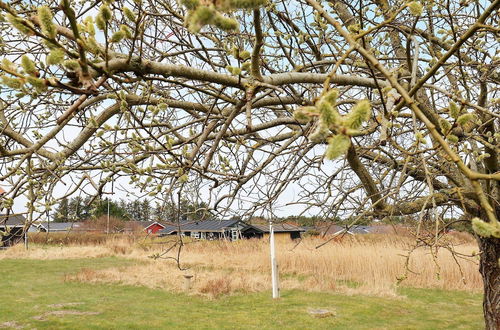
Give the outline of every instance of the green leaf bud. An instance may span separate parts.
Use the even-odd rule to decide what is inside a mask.
[[[86,30],[90,36],[95,36],[95,32],[94,21],[92,17],[93,16],[87,16],[84,21]]]
[[[30,36],[34,35],[33,31],[28,27],[29,23],[25,20],[21,18],[15,16],[9,13],[5,16],[10,24],[19,31],[24,34]]]
[[[126,18],[131,21],[134,22],[136,21],[136,17],[132,10],[127,7],[124,7],[123,10],[123,12]]]
[[[120,109],[123,113],[124,112],[128,110],[128,103],[124,100],[123,99],[120,103]]]
[[[241,68],[229,66],[226,66],[226,69],[233,75],[237,75],[241,74]]]
[[[467,114],[460,115],[457,119],[457,123],[462,126],[474,120],[475,117],[474,114],[470,113],[465,113]]]
[[[97,26],[99,30],[104,31],[106,28],[106,22],[103,18],[101,14],[98,14],[95,19],[96,26]]]
[[[418,1],[413,1],[407,4],[407,5],[411,14],[414,16],[421,16],[423,11],[423,7],[421,3]]]
[[[216,17],[216,12],[214,8],[210,7],[203,6],[199,6],[197,9],[192,12],[185,18],[188,29],[193,33],[198,33],[202,27],[213,22],[215,15]]]
[[[326,140],[326,138],[330,135],[330,131],[328,127],[325,125],[321,124],[316,127],[316,128],[309,137],[310,141],[311,141],[315,143],[320,143]]]
[[[128,26],[124,25],[122,25],[121,24],[120,29],[124,34],[125,38],[129,39],[133,39],[133,35],[131,31]]]
[[[51,11],[49,7],[47,6],[41,6],[37,10],[40,21],[41,29],[42,27],[42,32],[48,37],[52,39],[56,37],[57,32],[55,24],[53,22],[53,16]]]
[[[87,50],[94,54],[99,54],[100,52],[100,48],[96,41],[94,37],[90,37],[85,40],[85,44],[87,48]]]
[[[188,179],[189,179],[187,174],[183,174],[183,175],[179,177],[179,182],[184,183],[188,181]]]
[[[231,18],[226,17],[223,15],[217,12],[213,20],[213,24],[217,27],[224,31],[233,31],[238,29],[239,25],[237,21]]]
[[[456,135],[450,134],[446,136],[447,139],[450,143],[455,144],[459,142],[459,138]]]
[[[340,92],[336,89],[331,89],[322,97],[333,106],[336,104],[339,93]]]
[[[357,102],[355,106],[350,111],[346,118],[346,126],[351,129],[359,129],[364,121],[366,121],[370,118],[371,114],[371,106],[369,100],[362,100]]]
[[[6,69],[14,71],[17,71],[17,69],[13,62],[12,62],[6,58],[4,58],[2,59],[2,63],[1,65]]]
[[[475,233],[483,237],[491,237],[500,238],[500,226],[498,222],[493,223],[489,222],[486,222],[478,218],[473,218],[472,221],[472,227]]]
[[[70,59],[72,60],[67,60],[63,62],[64,67],[71,71],[76,71],[80,69],[80,66],[78,61],[76,60]]]
[[[112,12],[110,8],[105,4],[100,7],[100,11],[99,12],[101,16],[104,21],[108,22],[111,20],[112,16]]]
[[[350,138],[347,136],[342,134],[338,134],[329,139],[328,140],[328,145],[327,149],[325,153],[325,157],[330,160],[336,159],[346,153],[349,148],[351,144]]]
[[[58,48],[59,49],[53,49],[49,54],[46,59],[47,64],[50,65],[60,64],[64,59],[65,55],[65,53],[63,50]]]
[[[35,64],[28,56],[24,55],[23,55],[21,60],[21,64],[24,70],[27,74],[33,75],[37,75],[38,73],[38,71],[35,65]]]
[[[1,76],[2,84],[3,84],[8,87],[14,89],[20,89],[23,87],[24,83],[24,82],[22,79],[10,77],[8,76],[3,75]]]
[[[338,123],[340,121],[340,117],[337,111],[334,106],[330,103],[325,100],[326,99],[322,99],[318,102],[317,109],[319,110],[320,114],[320,119],[322,123],[329,127],[334,124]]]
[[[111,36],[110,42],[115,43],[117,43],[121,41],[125,36],[125,32],[121,30],[117,31]]]
[[[460,114],[461,110],[459,106],[458,108],[458,105],[452,101],[451,101],[448,108],[451,116],[453,117],[451,118],[457,119]]]
[[[43,91],[47,90],[47,86],[44,80],[42,79],[31,76],[27,77],[27,82],[33,86],[38,93],[42,93]]]
[[[245,60],[251,57],[251,55],[249,51],[245,50],[239,53],[239,58],[243,60]]]
[[[315,111],[315,107],[300,107],[296,109],[293,114],[294,117],[299,123],[304,124],[305,124],[311,120],[312,118],[309,114],[310,110],[309,112],[308,109],[313,108]]]
[[[489,158],[492,156],[488,153],[484,153],[482,154],[477,157],[477,161],[479,162],[487,158]]]
[[[352,33],[357,33],[359,32],[361,28],[359,24],[352,24],[348,26],[348,31]]]
[[[439,125],[444,135],[445,135],[451,130],[452,126],[452,124],[447,120],[443,118],[439,118]]]

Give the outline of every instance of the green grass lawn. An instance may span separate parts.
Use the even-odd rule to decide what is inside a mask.
[[[172,293],[148,288],[118,285],[86,284],[64,281],[64,274],[73,273],[83,268],[101,268],[130,265],[136,262],[118,258],[102,258],[98,259],[58,260],[0,260],[0,328],[7,325],[41,329],[156,329],[177,328],[200,329],[419,329],[482,329],[481,295],[458,292],[418,289],[401,289],[400,293],[407,297],[394,299],[360,296],[348,296],[333,294],[296,291],[283,291],[280,300],[272,300],[269,292],[231,296],[213,300]],[[308,309],[327,309],[335,312],[335,317],[315,318],[308,314]],[[67,303],[76,303],[64,306],[50,306]]]

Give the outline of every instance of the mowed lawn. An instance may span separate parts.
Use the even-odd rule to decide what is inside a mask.
[[[95,269],[131,265],[137,261],[118,258],[98,258],[93,259],[39,260],[0,260],[0,327],[21,327],[43,329],[162,329],[173,328],[196,329],[479,329],[483,327],[480,295],[462,292],[421,289],[402,289],[398,291],[404,298],[385,298],[356,295],[350,296],[325,293],[315,293],[299,291],[283,291],[280,300],[271,300],[269,292],[228,296],[213,300],[187,295],[170,293],[164,290],[121,285],[91,284],[64,281],[64,276],[88,268]],[[325,309],[335,312],[334,316],[323,318],[314,318],[307,312],[311,309]]]

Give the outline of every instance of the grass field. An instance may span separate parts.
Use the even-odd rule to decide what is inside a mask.
[[[182,278],[174,263],[168,260],[153,260],[147,257],[156,249],[125,246],[119,240],[100,246],[35,246],[26,253],[20,246],[0,253],[0,328],[75,329],[154,329],[177,328],[200,329],[425,329],[479,329],[483,327],[480,290],[473,274],[475,265],[465,262],[458,276],[447,264],[447,255],[441,255],[440,279],[429,267],[431,274],[426,276],[422,271],[432,262],[425,253],[414,255],[412,263],[422,273],[420,279],[412,274],[405,286],[388,285],[387,281],[400,272],[401,257],[393,258],[392,254],[400,253],[401,243],[381,243],[355,242],[333,245],[317,253],[310,247],[318,242],[310,242],[301,247],[282,245],[280,250],[282,297],[277,300],[270,299],[268,263],[264,242],[246,242],[230,245],[218,242],[187,245],[182,261],[197,278],[189,294],[182,291]],[[329,318],[315,318],[308,313],[310,309],[326,309],[334,313]],[[468,277],[469,284],[449,284],[448,290],[443,290],[444,282],[458,280],[462,275]],[[383,284],[375,283],[378,277]],[[348,259],[342,261],[339,254]]]

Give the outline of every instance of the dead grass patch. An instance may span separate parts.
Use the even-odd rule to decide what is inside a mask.
[[[350,239],[336,242],[317,249],[322,240],[309,239],[296,246],[291,242],[287,243],[281,242],[278,254],[281,289],[300,289],[309,291],[334,292],[389,297],[399,297],[396,290],[398,281],[404,274],[405,255],[410,246],[410,241],[405,238],[401,240],[392,237],[387,239]],[[269,261],[267,241],[251,240],[237,242],[211,241],[194,242],[186,245],[182,252],[181,266],[187,268],[193,276],[190,293],[214,298],[236,292],[256,292],[270,289]],[[481,279],[477,270],[477,265],[471,260],[458,259],[462,272],[458,268],[450,252],[443,249],[437,256],[438,268],[427,250],[416,250],[409,260],[410,271],[401,285],[414,287],[452,289],[475,291],[481,290]],[[184,290],[184,272],[179,270],[176,264],[170,260],[159,260],[155,261],[149,260],[144,264],[128,267],[114,268],[96,271],[89,269],[67,276],[65,280],[99,283],[121,283],[131,285],[138,285],[180,292]],[[462,252],[470,251],[476,247],[470,244],[465,246],[456,246]],[[134,251],[129,255],[138,256],[140,252]],[[142,250],[143,257],[150,252]]]
[[[280,284],[282,289],[298,289],[310,291],[335,292],[391,297],[397,297],[396,289],[399,280],[403,280],[399,285],[413,287],[478,292],[482,290],[482,281],[478,271],[477,258],[459,258],[446,249],[440,249],[434,258],[428,249],[421,248],[413,251],[408,261],[408,271],[405,271],[406,256],[414,241],[407,236],[385,235],[364,235],[337,239],[317,249],[326,240],[319,238],[305,238],[299,244],[285,241],[277,242],[277,255],[280,273]],[[65,276],[65,280],[95,283],[118,283],[158,288],[176,292],[184,291],[184,273],[171,258],[154,260],[147,257],[161,251],[172,238],[146,242],[115,238],[97,246],[75,245],[61,247],[36,246],[27,251],[20,245],[0,253],[0,258],[58,259],[73,258],[93,258],[119,255],[130,259],[141,260],[140,264],[128,267],[119,267],[101,270],[87,269]],[[216,297],[237,292],[256,292],[270,289],[270,275],[269,246],[267,240],[247,240],[234,242],[220,241],[186,241],[181,254],[180,266],[194,275],[190,293],[210,297]],[[477,251],[477,245],[466,236],[450,236],[447,241],[455,251],[465,254]],[[175,257],[177,251],[172,250],[167,257]]]
[[[20,324],[15,321],[8,321],[0,324],[0,328],[18,329],[22,329],[25,328],[24,326]]]

